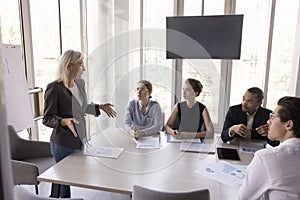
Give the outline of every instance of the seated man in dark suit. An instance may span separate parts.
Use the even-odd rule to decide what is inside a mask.
[[[276,146],[280,143],[277,141],[270,141],[267,136],[268,132],[268,126],[267,121],[269,118],[269,116],[272,111],[268,109],[261,107],[262,101],[264,97],[262,90],[256,87],[252,87],[247,90],[244,95],[242,103],[238,105],[231,106],[227,112],[223,128],[221,135],[223,142],[226,142],[231,140],[235,137],[249,138],[256,139],[266,140],[271,146]]]

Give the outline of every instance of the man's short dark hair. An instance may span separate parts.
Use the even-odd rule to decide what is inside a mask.
[[[285,96],[278,100],[278,106],[282,106],[281,107],[278,111],[279,116],[281,121],[284,122],[291,120],[292,120],[293,123],[294,125],[293,131],[294,129],[294,135],[298,138],[300,138],[300,120],[299,122],[300,116],[300,98],[298,97]]]
[[[259,102],[261,102],[263,100],[264,96],[263,92],[260,88],[256,87],[252,87],[247,90],[247,91],[251,93],[256,94],[256,97]]]

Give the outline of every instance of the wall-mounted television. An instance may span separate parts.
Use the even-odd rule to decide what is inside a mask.
[[[167,59],[240,59],[243,19],[243,15],[213,15],[209,16],[182,16],[166,17],[166,41]]]

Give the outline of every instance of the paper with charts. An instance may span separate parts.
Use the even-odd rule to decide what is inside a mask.
[[[141,137],[136,140],[136,139],[134,140],[136,144],[136,148],[147,149],[153,149],[160,148],[160,139],[159,137],[155,137],[149,136],[147,137]]]
[[[237,165],[233,164],[224,161],[218,161],[220,162],[213,163],[205,166],[205,165],[195,171],[195,173],[200,174],[209,178],[213,179],[217,181],[235,188],[240,187],[245,177],[246,171],[246,166]]]
[[[86,148],[84,148],[84,155],[93,156],[101,157],[114,158],[118,158],[120,155],[124,150],[124,148],[112,147],[104,147],[94,146],[90,146]]]
[[[254,154],[257,151],[261,149],[265,148],[265,144],[260,142],[253,142],[240,140],[239,143],[239,151],[246,153]]]

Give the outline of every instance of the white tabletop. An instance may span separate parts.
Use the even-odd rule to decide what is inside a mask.
[[[81,150],[67,157],[43,173],[38,177],[38,181],[43,181],[101,190],[120,193],[131,194],[133,185],[140,185],[159,190],[174,192],[187,191],[208,188],[210,191],[211,199],[235,199],[237,194],[238,189],[225,185],[214,180],[193,172],[201,166],[216,162],[217,158],[214,154],[210,154],[183,152],[179,151],[180,143],[170,143],[159,149],[137,149],[134,141],[132,140],[118,128],[110,128],[96,135],[91,142],[92,146],[120,147],[125,149],[118,159],[89,156],[84,156]],[[243,164],[248,164],[254,155],[240,153],[241,161],[232,163]],[[238,148],[238,146],[219,142],[219,146],[234,148]]]

